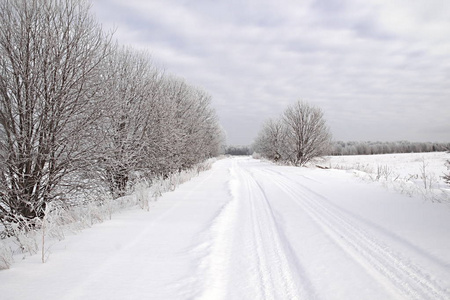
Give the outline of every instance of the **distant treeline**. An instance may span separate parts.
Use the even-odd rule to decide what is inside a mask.
[[[383,142],[375,141],[377,142],[365,141],[350,141],[346,142],[342,141],[337,141],[332,143],[330,150],[328,155],[336,156],[343,155],[363,155],[380,154],[403,153],[441,152],[446,151],[450,151],[450,143],[422,142],[394,141],[396,142]],[[249,146],[228,146],[225,150],[225,154],[230,155],[242,156],[251,155],[255,150]]]
[[[253,154],[251,153],[253,152],[251,148],[247,146],[228,146],[225,151],[225,154],[230,155],[234,155],[245,156]]]
[[[450,143],[417,142],[400,141],[394,142],[369,142],[371,141],[363,142],[348,142],[338,141],[333,143],[329,154],[334,156],[345,155],[363,155],[378,154],[401,153],[411,153],[434,152],[450,151]]]

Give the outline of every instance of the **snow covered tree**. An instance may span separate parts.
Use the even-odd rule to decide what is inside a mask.
[[[42,217],[47,203],[57,198],[62,199],[60,192],[62,188],[75,187],[71,173],[90,158],[89,151],[95,146],[90,142],[86,142],[90,135],[89,129],[93,126],[101,113],[96,102],[96,96],[100,89],[102,80],[101,63],[108,54],[109,37],[104,34],[101,28],[89,12],[89,4],[81,0],[6,0],[0,2],[0,174],[0,218],[4,219],[14,215],[20,215],[28,219]]]
[[[323,117],[323,113],[321,109],[302,101],[298,101],[286,109],[282,117],[283,122],[285,126],[285,146],[288,161],[296,165],[301,166],[307,163],[312,159],[319,156],[325,155],[329,150],[331,143],[331,135]]]
[[[222,133],[216,115],[210,104],[211,97],[201,89],[189,85],[183,80],[173,77],[166,77],[152,111],[156,114],[152,121],[149,133],[149,140],[154,141],[149,145],[147,158],[151,158],[149,169],[154,170],[157,175],[165,175],[191,167],[204,159],[218,155],[222,142]]]
[[[103,181],[107,183],[109,189],[114,197],[123,196],[131,173],[144,167],[146,140],[146,136],[150,126],[152,117],[151,105],[153,89],[158,88],[161,74],[152,66],[150,58],[145,53],[141,53],[129,48],[116,48],[105,63],[104,68],[108,78],[105,82],[103,97],[106,104],[104,120],[101,125],[100,138],[103,142],[99,150],[98,167],[100,167],[100,175]]]
[[[283,150],[284,146],[284,141],[285,131],[283,123],[279,120],[274,120],[270,119],[264,124],[262,129],[259,133],[256,139],[253,147],[256,152],[269,159],[273,161],[279,161],[282,157]]]
[[[139,177],[146,177],[150,183],[153,177],[163,177],[190,167],[218,153],[212,149],[217,148],[218,123],[213,110],[210,105],[210,96],[201,90],[191,86],[182,80],[164,74],[153,67],[149,56],[131,49],[118,49],[110,56],[105,65],[105,73],[108,78],[105,82],[106,86],[103,97],[108,102],[104,120],[100,131],[102,143],[98,157],[97,172],[100,176],[102,182],[106,183],[113,197],[119,197],[125,194],[127,188]]]
[[[331,145],[331,135],[323,117],[323,114],[320,108],[308,104],[305,102],[299,101],[286,109],[279,120],[267,122],[260,132],[254,146],[256,151],[268,158],[276,161],[281,160],[285,162],[299,166],[303,166],[314,158],[320,156],[327,154]]]
[[[184,96],[179,98],[177,102],[177,118],[178,122],[177,127],[183,137],[180,141],[181,159],[181,169],[189,168],[198,163],[214,155],[209,147],[214,145],[215,136],[218,134],[217,129],[217,119],[213,110],[210,105],[211,100],[211,96],[199,88],[191,87],[185,91]]]

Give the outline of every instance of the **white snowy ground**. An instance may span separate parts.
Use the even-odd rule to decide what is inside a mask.
[[[382,185],[386,188],[406,195],[415,196],[420,195],[423,199],[435,202],[445,202],[450,204],[450,186],[443,181],[443,176],[449,172],[450,166],[446,163],[450,158],[450,153],[442,152],[433,152],[431,153],[387,154],[379,155],[330,156],[326,158],[318,163],[320,165],[337,169],[347,170],[365,181],[375,181]]]
[[[130,210],[113,216],[113,220],[98,225],[53,244],[48,263],[42,264],[38,255],[16,262],[9,270],[0,271],[0,299],[252,299],[450,299],[450,209],[446,204],[426,202],[420,197],[408,197],[373,183],[363,182],[349,171],[282,167],[249,158],[228,158],[216,162],[211,169],[151,204],[150,211]]]
[[[363,155],[341,156],[333,156],[327,157],[326,162],[322,165],[333,167],[331,168],[352,169],[356,168],[358,169],[376,173],[378,167],[387,167],[391,172],[390,176],[393,180],[398,176],[402,179],[408,179],[420,186],[423,186],[422,174],[423,170],[432,182],[432,188],[449,188],[444,183],[441,177],[449,171],[445,161],[450,160],[450,153],[442,152],[431,152],[429,153],[388,154],[378,155]]]

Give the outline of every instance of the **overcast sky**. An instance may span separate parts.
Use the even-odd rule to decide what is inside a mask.
[[[250,145],[264,121],[277,116],[290,104],[301,99],[318,106],[322,109],[335,140],[354,141],[390,141],[397,140],[450,142],[450,0],[395,0],[377,1],[351,0],[347,1],[259,0],[246,1],[226,0],[93,0],[95,13],[105,29],[116,27],[115,37],[120,43],[149,51],[156,65],[183,78],[192,85],[200,86],[212,95],[213,105],[227,134],[228,144]]]

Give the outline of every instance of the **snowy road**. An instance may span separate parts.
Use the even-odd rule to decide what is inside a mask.
[[[37,295],[44,299],[450,299],[450,211],[448,207],[398,195],[374,184],[361,183],[346,171],[305,169],[277,166],[248,158],[233,158],[219,161],[212,168],[152,205],[150,212],[131,211],[115,216],[113,220],[97,226],[54,245],[48,264],[38,264],[39,258],[33,257],[17,263],[9,270],[0,272],[0,299],[32,299]]]
[[[381,231],[370,233],[364,229],[368,223],[360,224],[357,219],[335,205],[333,199],[323,195],[320,188],[327,189],[317,178],[309,178],[292,168],[281,168],[251,160],[234,160],[231,167],[231,189],[233,198],[217,221],[215,239],[217,254],[213,250],[210,266],[211,283],[203,295],[205,299],[395,299],[449,299],[448,280],[443,284],[426,270],[421,268],[385,241]],[[346,194],[336,194],[332,197],[339,199]],[[448,273],[448,264],[441,270]],[[446,241],[448,247],[448,236],[442,236]]]

